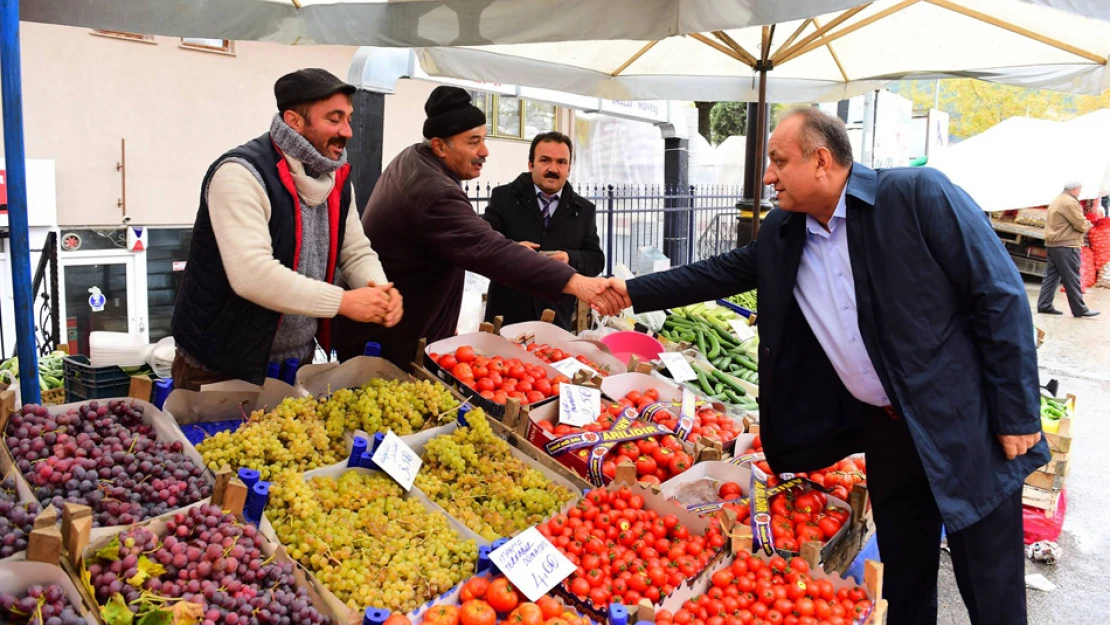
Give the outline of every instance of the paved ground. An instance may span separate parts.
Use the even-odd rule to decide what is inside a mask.
[[[1077,417],[1073,425],[1072,461],[1066,487],[1067,499],[1066,521],[1059,541],[1064,555],[1056,566],[1047,566],[1027,561],[1027,573],[1041,573],[1058,587],[1050,593],[1028,589],[1029,621],[1031,625],[1060,624],[1104,625],[1110,623],[1110,534],[1107,528],[1110,506],[1105,492],[1110,471],[1110,308],[1110,289],[1090,289],[1086,301],[1092,309],[1103,311],[1103,315],[1093,319],[1076,319],[1068,315],[1060,316],[1034,315],[1035,323],[1047,332],[1047,340],[1038,352],[1043,384],[1054,378],[1060,382],[1060,394],[1073,393],[1078,397]],[[939,593],[941,606],[938,625],[962,625],[970,623],[959,595],[948,556],[943,554]],[[1039,283],[1029,282],[1030,302],[1035,302]],[[1067,310],[1066,298],[1061,293],[1056,300],[1057,307]]]

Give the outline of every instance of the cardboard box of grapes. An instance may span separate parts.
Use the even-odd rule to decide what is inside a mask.
[[[42,510],[41,506],[34,496],[33,492],[14,466],[10,455],[5,451],[0,453],[0,563],[20,557],[26,550],[26,544],[33,527],[34,519]]]
[[[466,386],[431,358],[431,354],[443,355],[453,353],[459,348],[465,346],[473,347],[475,354],[491,358],[497,356],[507,359],[517,358],[522,362],[541,368],[547,375],[548,380],[552,379],[561,374],[552,367],[503,337],[485,332],[478,332],[444,339],[426,346],[424,356],[424,366],[439,379],[459,392],[474,405],[482,408],[488,414],[500,420],[505,416],[506,406],[487,399],[481,396],[474,390]],[[534,403],[521,405],[537,407],[557,400],[557,394]]]
[[[263,535],[286,550],[299,563],[329,609],[343,624],[367,607],[384,607],[404,613],[438,596],[473,574],[479,546],[490,543],[439,508],[415,487],[406,492],[383,472],[334,465],[299,475],[289,474],[279,477],[272,485],[270,499],[260,529]],[[436,551],[442,545],[448,555]],[[425,548],[425,542],[437,541]]]
[[[686,527],[691,536],[706,534],[710,528],[710,519],[701,517],[687,510],[682,506],[669,500],[656,490],[639,483],[628,483],[614,481],[605,487],[606,491],[614,492],[624,488],[630,489],[633,495],[637,495],[643,498],[643,510],[656,512],[661,517],[672,515],[677,518],[679,525]],[[714,569],[716,563],[727,556],[727,544],[723,549],[713,556],[701,571],[683,581],[670,595],[663,597],[653,605],[653,610],[667,610],[674,612],[681,607],[686,595],[685,590],[695,585],[707,575],[707,571]],[[552,592],[593,620],[606,623],[608,606],[597,606],[588,598],[582,599],[571,593],[564,582],[558,585]],[[566,515],[574,505],[568,505],[558,514]],[[638,614],[636,620],[644,620]]]
[[[92,539],[111,534],[132,523],[168,516],[179,510],[206,503],[210,498],[214,477],[170,417],[146,401],[130,398],[116,398],[38,408],[52,420],[61,417],[80,423],[100,423],[94,436],[82,443],[83,432],[70,440],[75,446],[66,449],[57,439],[66,425],[59,421],[55,425],[58,431],[45,431],[40,423],[43,416],[24,417],[17,412],[0,419],[0,424],[6,436],[0,451],[17,469],[14,473],[33,494],[37,492],[35,482],[40,471],[46,480],[45,486],[54,489],[54,497],[90,506],[93,512]],[[122,419],[134,419],[126,415],[135,407],[141,408],[141,423],[149,427],[156,445],[153,450],[135,451],[136,444],[149,436],[133,437],[130,446],[122,446],[130,430],[125,433],[115,429]],[[30,442],[29,451],[36,456],[34,460],[23,458],[19,447],[11,449],[11,443],[16,440]],[[104,459],[98,468],[83,468],[72,462],[73,458]],[[95,418],[78,415],[82,406],[90,410],[97,405]],[[97,457],[111,445],[120,445],[119,450]],[[195,480],[197,487],[193,492],[187,489],[187,480]],[[68,476],[59,481],[52,478],[58,475]],[[131,463],[136,468],[132,471],[124,463]],[[62,469],[66,462],[73,464],[70,468]],[[175,472],[189,475],[180,478]],[[51,502],[49,496],[41,505]],[[172,470],[167,462],[174,462]]]
[[[25,609],[31,605],[20,606],[20,601],[26,601],[29,596],[37,614],[33,611],[28,615],[47,617],[33,622],[46,623],[51,617],[46,613],[57,616],[62,625],[98,625],[98,621],[75,584],[61,567],[45,563],[20,561],[0,562],[0,623],[22,624],[31,622]],[[42,587],[33,591],[38,597],[28,595],[27,591],[34,587]],[[13,606],[8,606],[7,602],[14,600]]]
[[[264,386],[214,385],[200,392],[174,391],[166,401],[165,409],[183,429],[207,426],[193,441],[210,469],[247,467],[260,471],[262,480],[269,480],[273,473],[288,468],[305,471],[347,462],[355,434],[367,436],[367,432],[392,430],[404,440],[444,420],[452,421],[459,401],[446,386],[414,379],[382,359],[361,357],[340,365],[320,365],[299,390],[271,378]],[[419,393],[419,399],[397,394],[395,387],[385,396],[400,400],[368,421],[369,411],[361,415],[351,404],[358,404],[362,385],[380,380],[395,385],[406,384],[407,393]],[[262,418],[247,421],[255,411],[262,411]],[[425,409],[432,409],[434,414],[422,414]]]
[[[141,612],[133,618],[140,623],[148,610],[169,610],[184,622],[196,622],[213,615],[217,623],[232,623],[226,614],[212,615],[208,610],[219,610],[214,600],[231,599],[230,610],[246,605],[248,612],[258,609],[276,610],[274,603],[288,603],[292,622],[307,625],[340,625],[344,623],[323,598],[321,588],[288,554],[281,545],[267,540],[261,533],[238,517],[213,506],[202,506],[170,516],[131,526],[110,535],[103,535],[84,544],[68,544],[67,551],[81,554],[81,561],[73,581],[104,623],[131,622],[125,619],[117,620],[119,611],[134,603]],[[133,550],[131,568],[113,575],[114,583],[103,577],[114,561],[128,562],[124,553]],[[129,544],[140,530],[152,534],[153,548]],[[197,587],[193,588],[179,578],[178,571],[196,572]],[[204,601],[185,599],[186,594],[203,595]],[[215,582],[210,592],[203,589],[204,580]],[[179,546],[170,547],[166,541],[172,536]],[[122,594],[138,595],[132,600],[123,599]],[[248,618],[240,613],[238,622],[246,623]],[[304,601],[307,607],[302,610],[296,600]],[[252,560],[251,550],[257,550],[258,556]],[[258,597],[254,603],[243,595]],[[279,601],[278,592],[285,593]],[[121,595],[116,600],[113,591]]]

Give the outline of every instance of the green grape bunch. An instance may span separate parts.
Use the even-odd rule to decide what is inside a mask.
[[[422,466],[414,484],[430,498],[469,528],[487,540],[511,536],[542,521],[560,510],[577,496],[567,488],[552,482],[541,472],[533,468],[512,454],[510,445],[494,433],[484,413],[478,408],[466,414],[469,427],[460,427],[452,433],[439,436],[429,441],[425,447]]]
[[[261,479],[267,480],[285,470],[305,471],[337,463],[348,454],[343,437],[336,438],[329,436],[325,423],[318,415],[319,403],[315,398],[287,398],[271,412],[255,411],[245,423],[233,432],[219,432],[198,444],[197,449],[208,467],[216,471],[223,467],[255,469],[259,471]]]
[[[316,477],[307,481],[293,471],[284,471],[273,481],[266,513],[279,539],[291,556],[315,575],[318,580],[350,608],[356,610],[369,606],[379,606],[404,613],[447,591],[474,573],[477,551],[476,541],[462,539],[442,514],[429,511],[418,499],[406,497],[401,487],[385,474],[348,471],[338,478]]]
[[[372,434],[391,430],[399,436],[409,435],[420,431],[429,425],[453,421],[459,403],[445,386],[429,381],[408,381],[373,379],[360,388],[338,390],[320,404],[318,411],[320,418],[325,421],[328,433],[334,438],[341,438],[347,431],[362,430]]]

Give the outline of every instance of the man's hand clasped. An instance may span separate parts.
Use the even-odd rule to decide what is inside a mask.
[[[401,295],[391,282],[378,286],[371,280],[366,287],[345,291],[340,305],[339,314],[356,321],[376,323],[389,327],[393,327],[401,320],[403,313],[403,299]]]

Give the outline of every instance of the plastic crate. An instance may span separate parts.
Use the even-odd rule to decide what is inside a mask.
[[[126,396],[129,390],[131,379],[129,375],[118,366],[93,367],[86,356],[76,355],[63,358],[66,402],[71,403],[94,399],[100,399]]]

